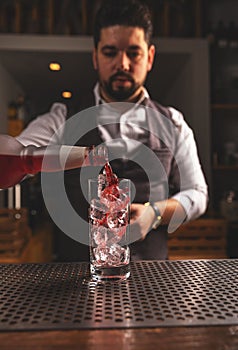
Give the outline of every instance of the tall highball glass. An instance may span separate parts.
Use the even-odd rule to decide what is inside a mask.
[[[128,245],[129,239],[129,219],[130,215],[129,210],[131,198],[131,183],[129,179],[119,179],[117,195],[110,193],[110,187],[103,191],[99,179],[90,179],[88,185],[89,192],[88,194],[90,206],[89,211],[89,225],[90,265],[91,275],[94,280],[105,281],[118,281],[127,279],[130,275],[130,250]]]

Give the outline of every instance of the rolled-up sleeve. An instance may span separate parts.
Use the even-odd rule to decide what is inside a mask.
[[[67,109],[65,105],[61,103],[54,103],[51,108],[49,112],[46,113],[39,116],[31,122],[23,132],[18,136],[16,138],[19,142],[25,146],[32,145],[37,147],[46,146],[50,143],[49,142],[57,144],[61,144],[62,140],[62,136],[64,131],[64,127],[67,114]]]

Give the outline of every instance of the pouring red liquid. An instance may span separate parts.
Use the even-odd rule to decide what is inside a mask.
[[[55,145],[42,147],[38,147],[31,145],[26,147],[19,142],[14,138],[10,136],[0,134],[0,188],[5,188],[13,186],[18,183],[28,174],[35,174],[41,171],[48,172],[55,172],[69,169],[73,169],[85,166],[89,166],[104,165],[108,158],[107,150],[105,146],[101,145],[97,147],[82,147],[62,145]]]

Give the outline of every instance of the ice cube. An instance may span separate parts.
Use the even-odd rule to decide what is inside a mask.
[[[93,249],[94,255],[96,262],[97,265],[102,265],[107,264],[108,258],[109,253],[110,249],[109,247],[99,246]]]
[[[118,244],[115,244],[110,247],[100,246],[99,246],[93,250],[96,265],[104,265],[104,266],[108,265],[113,266],[117,266],[124,262],[128,260],[128,256],[127,255],[128,253],[126,248],[122,247]]]
[[[124,255],[125,249],[118,244],[115,244],[111,246],[109,251],[107,260],[108,264],[115,266],[120,264],[123,259]]]
[[[107,210],[107,208],[100,200],[96,199],[92,199],[91,204],[91,213],[94,217],[95,216],[94,213],[105,213]]]
[[[119,192],[119,196],[113,198],[114,200],[110,202],[110,210],[117,211],[115,210],[119,211],[123,209],[126,209],[129,203],[129,196],[128,196],[120,191]],[[107,200],[105,200],[105,205],[107,202]],[[104,200],[102,200],[103,202],[104,204]]]
[[[90,210],[90,220],[91,224],[99,226],[100,225],[105,225],[106,223],[106,213],[108,210],[108,209],[100,200],[94,199],[91,201]]]
[[[128,224],[128,211],[126,210],[120,210],[122,211],[117,212],[119,211],[111,212],[107,217],[107,224],[109,228],[113,229],[119,227],[124,226]]]
[[[116,201],[119,196],[119,190],[117,186],[116,185],[112,185],[107,187],[101,192],[101,199],[104,198],[102,199],[107,199],[109,201]]]
[[[106,228],[103,226],[94,226],[93,228],[92,226],[91,232],[93,236],[94,242],[95,240],[96,245],[105,246],[107,243],[108,239],[107,228]]]
[[[126,226],[123,226],[123,227],[111,229],[109,230],[108,228],[107,233],[107,245],[110,246],[116,243],[120,242],[120,241],[125,234],[126,232]]]

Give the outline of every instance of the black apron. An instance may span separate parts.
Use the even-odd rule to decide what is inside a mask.
[[[157,189],[150,194],[149,178],[143,169],[137,162],[137,157],[133,158],[133,161],[124,157],[115,159],[109,150],[109,159],[113,159],[110,163],[114,172],[118,177],[130,179],[134,184],[136,191],[134,199],[134,203],[144,203],[151,199],[154,201],[166,199],[168,196],[168,190],[166,188],[170,174],[171,167],[174,161],[173,156],[174,138],[173,129],[168,122],[166,129],[163,133],[164,124],[171,119],[170,111],[149,99],[145,99],[144,105],[149,108],[147,114],[147,121],[149,132],[148,138],[146,146],[152,150],[161,163],[162,170],[159,174],[157,169],[153,175],[153,164],[146,154],[144,158],[146,158],[145,163],[150,169],[150,175],[158,184]],[[81,108],[81,112],[76,116],[72,116],[78,120],[72,129],[66,122],[63,144],[83,146],[99,145],[103,142],[96,124],[97,108],[86,109],[86,105]],[[86,221],[88,220],[88,203],[82,191],[80,183],[87,189],[87,178],[96,178],[102,167],[87,167],[87,169],[76,169],[65,171],[65,186],[68,197],[73,207],[80,216]],[[167,226],[162,226],[155,230],[151,230],[143,241],[138,241],[130,244],[131,254],[131,260],[162,260],[167,259]],[[75,241],[63,233],[57,232],[57,248],[59,261],[89,261],[89,250],[88,246]],[[166,137],[166,142],[152,132],[153,130],[161,130],[162,138]],[[75,134],[78,131],[81,136],[75,144]],[[94,100],[92,95],[91,102],[87,103],[87,106],[93,106]],[[137,152],[139,158],[143,157],[143,153]]]

